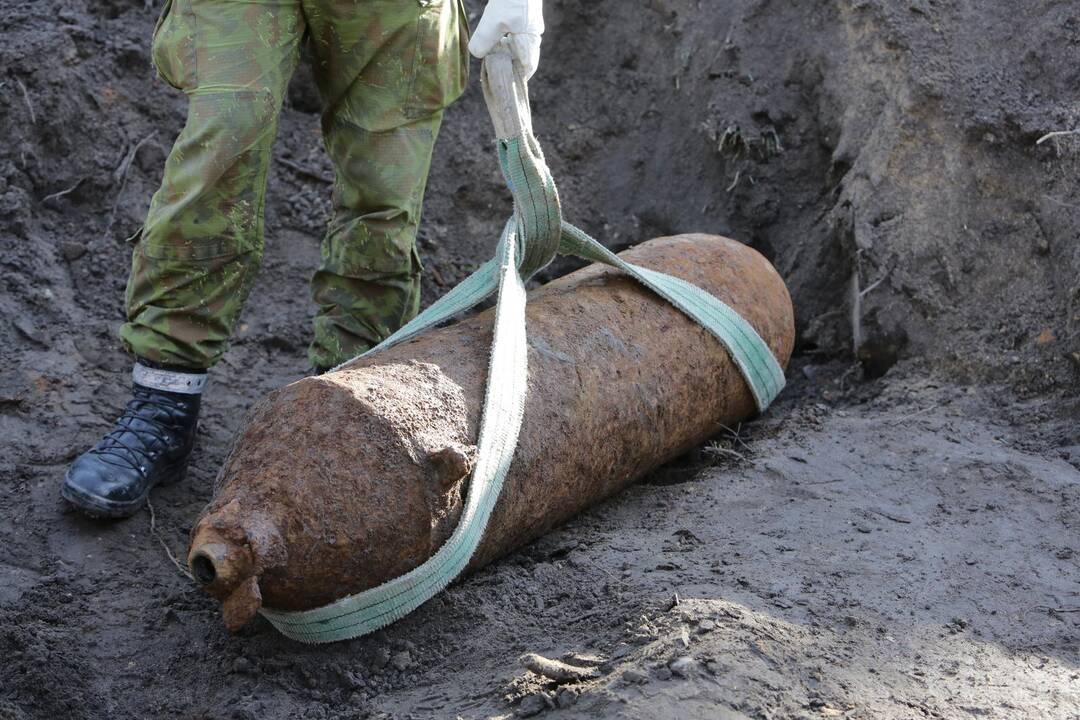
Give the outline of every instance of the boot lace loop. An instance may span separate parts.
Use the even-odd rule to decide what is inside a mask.
[[[167,444],[167,435],[175,427],[170,417],[184,406],[182,402],[161,394],[149,392],[137,386],[131,399],[112,429],[94,448],[96,454],[113,458],[121,464],[143,473],[147,457],[154,458]]]

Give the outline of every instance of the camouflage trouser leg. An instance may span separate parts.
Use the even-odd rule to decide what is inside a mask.
[[[269,158],[281,103],[306,29],[312,36],[317,79],[326,104],[324,132],[337,169],[334,219],[324,244],[322,265],[314,280],[314,293],[320,308],[311,356],[316,365],[331,365],[382,338],[417,311],[419,263],[413,247],[423,188],[441,112],[464,88],[467,66],[465,17],[457,0],[168,0],[154,38],[154,58],[162,77],[189,94],[189,118],[170,155],[161,188],[155,196],[133,262],[127,293],[128,321],[120,331],[126,346],[144,358],[171,365],[208,368],[220,358],[252,282],[262,251],[262,212]]]
[[[463,91],[467,78],[467,22],[459,0],[408,0],[355,2],[303,0],[311,37],[316,79],[324,102],[323,126],[325,145],[335,165],[334,214],[323,243],[322,262],[311,283],[318,310],[309,357],[313,365],[329,368],[378,343],[414,316],[419,309],[421,265],[414,244],[432,152],[444,109]]]
[[[260,0],[254,3],[225,0],[168,0],[155,33],[153,53],[158,71],[167,82],[183,90],[189,98],[188,119],[168,158],[161,187],[154,196],[134,258],[126,293],[128,322],[120,329],[123,342],[137,355],[167,365],[207,368],[220,358],[255,275],[263,249],[262,217],[267,174],[280,106],[298,58],[305,23],[298,0]]]

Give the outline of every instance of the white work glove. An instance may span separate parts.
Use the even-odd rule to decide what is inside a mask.
[[[508,36],[510,51],[520,65],[527,80],[535,73],[539,62],[541,39],[544,28],[542,9],[543,0],[489,0],[482,17],[469,43],[469,50],[476,58],[482,58],[492,51],[504,36]]]

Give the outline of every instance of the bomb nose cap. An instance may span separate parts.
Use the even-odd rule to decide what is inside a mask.
[[[224,598],[247,579],[255,574],[255,569],[250,552],[247,547],[230,542],[211,529],[199,528],[188,555],[188,565],[195,580],[214,596]]]
[[[225,548],[219,544],[209,544],[198,549],[192,556],[190,562],[191,570],[197,582],[203,585],[210,585],[218,578],[217,562],[223,562],[225,555]]]
[[[207,592],[221,600],[224,620],[228,630],[236,631],[252,620],[262,604],[262,596],[250,551],[246,548],[226,541],[213,528],[201,528],[196,534],[188,559],[189,566],[196,581],[202,585]]]

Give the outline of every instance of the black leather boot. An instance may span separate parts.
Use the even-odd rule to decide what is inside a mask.
[[[133,396],[112,430],[91,449],[77,458],[68,469],[61,490],[62,497],[90,516],[119,518],[131,516],[143,506],[153,486],[177,481],[183,476],[194,445],[201,395],[207,377],[204,372],[180,372],[153,367],[139,363],[133,371]]]

